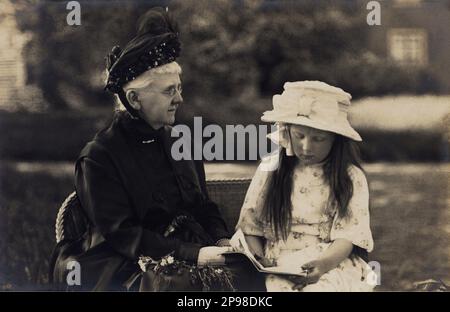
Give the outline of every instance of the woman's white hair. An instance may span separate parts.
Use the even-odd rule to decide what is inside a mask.
[[[124,85],[123,89],[125,93],[129,90],[133,89],[133,90],[145,88],[149,86],[160,74],[177,74],[182,75],[182,70],[179,64],[175,62],[168,63],[158,67],[150,69],[140,75],[133,80]],[[126,109],[121,102],[116,94],[116,105],[115,110],[122,111]]]

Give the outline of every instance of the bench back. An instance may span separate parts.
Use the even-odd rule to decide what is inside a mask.
[[[210,198],[218,205],[221,213],[231,233],[234,233],[234,229],[239,217],[241,207],[244,201],[246,193],[251,181],[250,179],[232,179],[226,180],[207,181],[207,187]]]
[[[219,180],[207,181],[207,187],[211,200],[217,203],[230,232],[234,232],[234,228],[238,220],[241,207],[247,190],[251,180],[247,179],[232,179],[228,180]],[[64,239],[77,239],[86,231],[86,222],[81,210],[81,205],[75,192],[72,192],[66,199],[61,206],[58,211],[55,228],[57,243]]]

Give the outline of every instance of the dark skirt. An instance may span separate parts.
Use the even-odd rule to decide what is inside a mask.
[[[86,248],[85,243],[91,240],[84,238],[74,241],[62,241],[55,246],[51,262],[50,277],[55,290],[78,291],[137,291],[198,291],[205,290],[205,285],[194,281],[189,266],[179,274],[169,276],[157,274],[152,269],[142,272],[137,259],[133,261],[116,252],[105,242],[91,248]],[[223,267],[230,275],[233,288],[238,291],[265,291],[264,276],[255,269],[248,259],[231,255],[226,255],[226,263]],[[169,236],[184,241],[198,243],[204,246],[213,246],[213,241],[200,224],[191,217],[185,217],[179,222],[180,218],[174,218],[178,222]],[[67,280],[71,270],[67,265],[72,261],[78,261],[80,268],[80,285],[70,285]],[[227,290],[219,287],[211,290]]]
[[[138,289],[133,285],[127,285],[127,281],[141,272],[137,262],[129,260],[112,250],[106,243],[102,243],[86,251],[83,251],[83,240],[77,241],[62,241],[57,244],[53,252],[50,268],[50,280],[54,290],[67,291],[124,291]],[[73,260],[79,264],[80,285],[75,284],[71,280],[74,273],[73,268],[70,264]],[[130,289],[126,287],[130,286]]]

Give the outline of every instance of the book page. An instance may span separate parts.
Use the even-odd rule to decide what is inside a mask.
[[[245,236],[241,229],[238,229],[231,239],[230,243],[234,250],[226,253],[240,253],[245,255],[253,264],[258,271],[265,273],[279,274],[292,275],[296,275],[305,276],[306,272],[302,269],[300,265],[294,267],[290,266],[286,266],[266,267],[261,264],[254,256],[251,251],[246,241]]]
[[[238,230],[233,236],[230,241],[230,245],[233,247],[234,251],[228,253],[234,253],[236,252],[244,254],[255,266],[258,270],[263,269],[264,269],[264,267],[254,256],[250,250],[250,249],[246,241],[245,236],[241,229],[238,229]]]

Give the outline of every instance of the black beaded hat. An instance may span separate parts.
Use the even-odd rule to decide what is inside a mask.
[[[147,70],[175,61],[180,52],[180,43],[178,37],[178,31],[175,23],[166,11],[161,8],[153,8],[143,15],[138,22],[138,27],[137,36],[128,43],[123,50],[118,46],[113,47],[112,51],[106,56],[106,67],[108,72],[108,76],[105,90],[118,94],[123,102],[123,85],[133,80]]]

